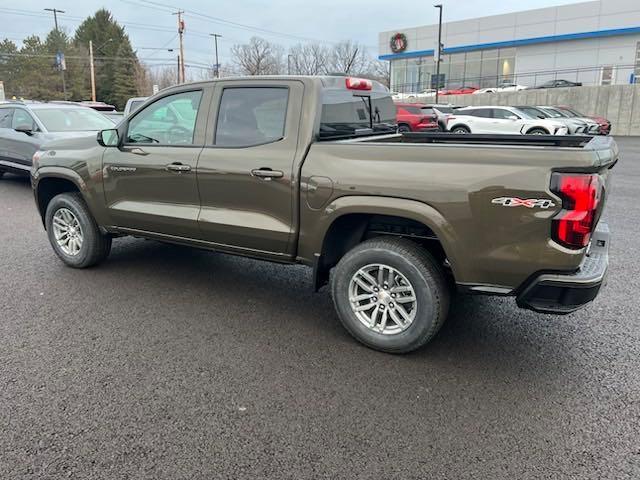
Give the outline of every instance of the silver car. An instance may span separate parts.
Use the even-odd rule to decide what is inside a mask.
[[[571,118],[566,118],[555,113],[547,111],[544,107],[522,106],[516,106],[515,108],[528,114],[531,116],[543,119],[552,119],[567,126],[569,134],[588,134],[589,126],[587,123],[579,119]]]
[[[71,104],[11,101],[0,103],[0,177],[6,172],[28,175],[32,165],[32,158],[34,154],[43,144],[52,140],[90,135],[95,135],[99,130],[113,128],[115,122],[98,112],[88,107]]]
[[[584,133],[591,135],[595,135],[599,134],[600,127],[598,123],[591,119],[586,117],[578,117],[572,116],[558,108],[551,106],[540,106],[540,108],[547,112],[555,119],[568,119],[576,121],[581,121],[587,123],[587,131]]]

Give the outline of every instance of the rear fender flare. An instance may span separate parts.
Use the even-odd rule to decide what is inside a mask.
[[[309,232],[308,238],[313,239],[312,255],[317,259],[321,256],[326,236],[332,224],[342,216],[350,214],[364,214],[396,216],[413,220],[421,223],[428,227],[438,238],[444,250],[455,277],[462,274],[459,261],[462,257],[462,253],[456,245],[460,245],[456,233],[452,227],[440,213],[430,205],[417,201],[392,197],[370,196],[344,196],[334,200],[324,209],[323,214],[313,226],[313,232]]]

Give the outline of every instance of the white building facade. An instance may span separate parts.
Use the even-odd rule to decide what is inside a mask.
[[[600,0],[453,22],[443,23],[442,34],[443,53],[440,65],[440,87],[451,88],[470,86],[481,88],[495,87],[506,80],[529,86],[536,86],[551,80],[560,79],[592,85],[640,83],[640,0]],[[379,34],[379,59],[391,62],[391,90],[403,92],[420,92],[438,85],[434,52],[437,42],[438,24],[411,28],[403,28]]]

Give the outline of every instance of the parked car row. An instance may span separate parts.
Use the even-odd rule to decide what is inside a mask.
[[[493,93],[512,92],[530,89],[564,88],[569,87],[582,86],[582,82],[574,82],[562,79],[551,80],[535,87],[531,87],[515,83],[511,81],[504,81],[494,87],[481,88],[474,86],[463,86],[455,88],[442,89],[438,91],[438,96],[459,95],[472,94]],[[392,98],[396,101],[414,99],[420,97],[435,97],[436,89],[425,89],[418,92],[403,93],[397,92],[392,92]]]
[[[602,117],[591,117],[564,106],[485,106],[461,107],[449,104],[396,103],[398,132],[408,132],[447,131],[458,134],[467,133],[543,134],[562,135],[566,134],[577,135],[609,135],[611,127],[610,121]]]

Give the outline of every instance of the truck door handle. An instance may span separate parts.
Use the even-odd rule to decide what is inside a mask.
[[[261,168],[259,169],[255,169],[251,170],[251,174],[256,177],[266,180],[270,180],[274,178],[281,178],[285,175],[282,171],[274,170],[267,168]]]
[[[191,166],[182,164],[183,163],[176,162],[166,166],[165,168],[167,171],[171,171],[179,173],[189,172],[191,170]]]

